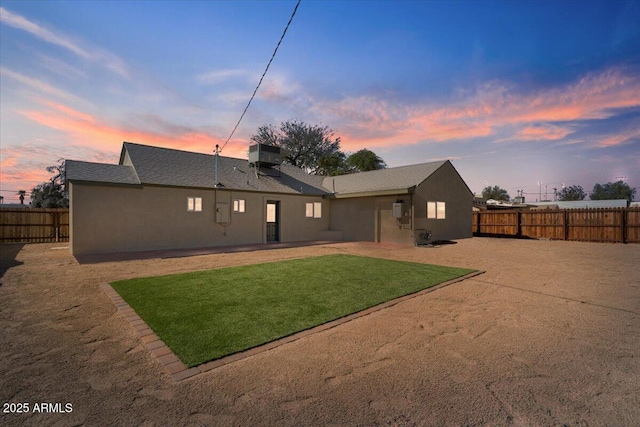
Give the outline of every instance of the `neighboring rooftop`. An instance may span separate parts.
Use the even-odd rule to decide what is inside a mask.
[[[628,204],[626,199],[621,199],[617,200],[593,200],[571,201],[559,201],[537,202],[526,202],[527,205],[540,206],[538,207],[549,206],[556,206],[560,209],[587,208],[626,208]]]

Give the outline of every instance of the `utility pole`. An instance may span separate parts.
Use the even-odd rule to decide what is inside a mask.
[[[541,201],[541,187],[542,183],[539,179],[538,183],[539,187],[539,199],[538,197],[537,201]]]

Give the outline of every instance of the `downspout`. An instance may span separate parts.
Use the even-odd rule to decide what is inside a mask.
[[[410,194],[411,214],[411,229],[414,235],[415,235],[415,209],[414,204],[413,193]]]

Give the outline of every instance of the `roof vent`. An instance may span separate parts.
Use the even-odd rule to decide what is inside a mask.
[[[282,164],[281,147],[264,144],[254,144],[249,147],[249,164],[256,165],[259,167],[272,167]]]

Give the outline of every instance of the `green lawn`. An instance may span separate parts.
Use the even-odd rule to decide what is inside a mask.
[[[329,255],[309,258],[172,275],[125,280],[112,283],[113,288],[121,295],[186,365],[190,367],[275,340],[396,298],[407,295],[469,273],[473,270],[348,255]]]

